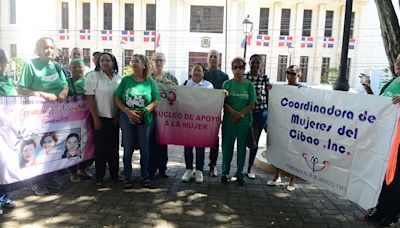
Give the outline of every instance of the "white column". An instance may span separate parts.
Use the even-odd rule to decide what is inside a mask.
[[[325,21],[326,11],[326,4],[324,3],[318,5],[318,9],[316,21],[316,27],[312,29],[312,35],[314,38],[314,45],[313,50],[314,48],[313,58],[311,58],[314,60],[309,62],[312,63],[312,75],[311,81],[310,79],[311,84],[317,85],[315,84],[320,84],[321,78],[322,55],[323,51],[322,44],[324,36]]]

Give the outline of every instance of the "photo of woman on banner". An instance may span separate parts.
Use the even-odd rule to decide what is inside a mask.
[[[193,170],[193,147],[189,146],[184,146],[184,156],[185,160],[186,170],[181,179],[184,182],[188,182],[195,176],[195,183],[203,183],[203,171],[205,151],[205,147],[195,147],[196,155],[196,171]],[[211,82],[204,80],[204,69],[203,65],[199,63],[195,63],[192,68],[191,79],[188,80],[185,86],[196,88],[212,89],[214,88]]]
[[[379,197],[377,206],[369,210],[369,211],[365,216],[365,220],[371,222],[376,222],[383,227],[393,227],[399,222],[400,206],[400,165],[399,154],[400,146],[396,149],[392,149],[389,162],[385,180]],[[394,64],[395,75],[392,80],[385,84],[381,90],[379,95],[382,96],[392,97],[393,104],[400,105],[400,77],[398,77],[400,74],[400,53],[396,59],[395,66]],[[370,84],[366,84],[364,79],[361,83],[368,94],[373,94]]]
[[[287,68],[286,72],[286,76],[287,80],[289,86],[293,86],[302,87],[302,85],[298,83],[298,80],[300,76],[301,78],[301,73],[300,68],[296,65],[292,65]],[[278,168],[276,168],[275,176],[273,180],[269,180],[267,183],[268,186],[275,186],[280,185],[282,184],[281,175],[281,170]],[[295,189],[295,176],[291,174],[290,173],[289,182],[286,188],[289,191],[294,191]]]
[[[231,65],[234,77],[234,78],[224,82],[222,88],[227,91],[228,95],[225,99],[224,108],[224,113],[222,125],[222,153],[223,157],[222,164],[222,172],[221,183],[228,183],[228,176],[230,172],[230,167],[233,155],[234,144],[237,140],[237,170],[235,175],[239,186],[244,186],[243,171],[246,155],[246,142],[249,129],[252,123],[252,113],[256,100],[256,94],[254,86],[250,81],[244,78],[244,72],[246,63],[241,57],[237,57],[232,60]]]
[[[39,164],[40,163],[46,163],[51,161],[60,160],[59,156],[60,152],[55,150],[58,142],[58,136],[56,132],[52,131],[53,132],[47,132],[43,134],[41,138],[39,143],[42,148],[43,149],[41,154],[39,154],[37,159]]]
[[[68,135],[65,142],[65,150],[62,156],[63,160],[65,158],[70,159],[76,157],[81,158],[81,147],[80,149],[81,143],[80,136],[76,133],[72,133]]]
[[[35,156],[36,156],[35,152],[37,144],[36,143],[33,139],[30,139],[22,141],[20,148],[20,158],[19,162],[20,164],[20,168],[23,168],[35,165],[36,163]]]

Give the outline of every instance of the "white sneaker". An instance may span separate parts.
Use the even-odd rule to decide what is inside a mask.
[[[195,175],[195,182],[198,183],[203,183],[203,172],[200,170],[196,170]]]
[[[250,179],[255,179],[256,178],[255,173],[249,172],[251,173],[247,173],[246,176]]]
[[[212,174],[213,177],[217,177],[218,175],[218,171],[216,167],[215,166]]]
[[[183,175],[182,177],[182,181],[184,182],[188,182],[192,179],[193,175],[193,171],[189,169],[187,169]]]
[[[289,191],[294,191],[295,190],[295,186],[293,186],[287,185],[286,189]]]
[[[268,186],[276,186],[281,184],[281,178],[280,177],[278,178],[274,181],[275,180],[269,180],[267,183]]]

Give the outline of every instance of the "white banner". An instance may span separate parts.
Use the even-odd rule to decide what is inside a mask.
[[[398,108],[391,103],[391,98],[368,95],[362,95],[346,92],[321,90],[283,85],[274,85],[269,97],[268,140],[268,146],[267,159],[275,166],[306,180],[325,188],[358,204],[366,210],[376,205],[381,189],[387,165],[392,137],[396,129],[398,116]]]

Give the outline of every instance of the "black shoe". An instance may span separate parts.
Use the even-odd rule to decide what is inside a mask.
[[[162,178],[168,178],[169,177],[165,172],[161,172],[160,174],[159,172],[159,176]]]
[[[105,186],[104,185],[103,179],[101,178],[96,178],[95,182],[96,186],[101,187]]]
[[[119,176],[115,176],[117,177],[111,177],[111,181],[114,182],[120,182],[125,181]]]
[[[238,186],[244,186],[244,182],[243,178],[238,178],[237,180]]]
[[[399,218],[397,217],[389,217],[385,218],[381,221],[379,225],[383,227],[392,227],[396,226],[399,221]]]
[[[364,220],[366,221],[376,223],[374,222],[379,222],[384,219],[384,217],[381,212],[377,210],[375,208],[373,209],[368,210],[368,213],[364,216]]]
[[[228,178],[226,176],[222,176],[221,179],[221,183],[227,184],[228,182]]]

